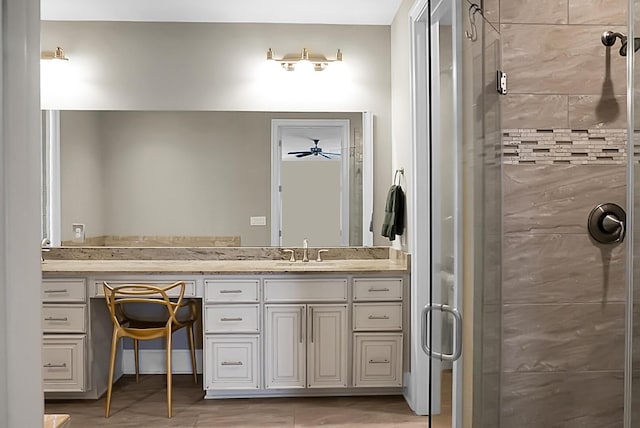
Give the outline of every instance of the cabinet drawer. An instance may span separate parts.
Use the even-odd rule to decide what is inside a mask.
[[[205,333],[255,333],[259,331],[258,323],[259,317],[259,306],[257,305],[221,305],[213,306],[211,305],[205,306]]]
[[[386,330],[402,330],[402,303],[375,303],[371,304],[363,303],[357,303],[353,305],[353,327],[355,331]]]
[[[354,301],[368,301],[391,300],[402,300],[402,294],[403,282],[402,278],[353,278],[354,290]]]
[[[45,335],[43,339],[42,360],[43,365],[42,370],[43,386],[45,392],[55,392],[64,391],[83,392],[86,390],[85,383],[85,367],[86,335]]]
[[[41,290],[41,298],[43,302],[86,302],[86,283],[84,278],[74,278],[72,279],[43,279]]]
[[[258,335],[230,336],[208,335],[205,340],[206,352],[206,370],[205,389],[256,389],[260,386],[259,382],[260,376],[258,368]]]
[[[359,387],[402,387],[402,333],[378,334],[370,334],[354,333],[354,353],[355,357],[354,378],[354,386]]]
[[[167,286],[177,281],[178,280],[146,280],[142,279],[122,280],[113,280],[103,279],[94,281],[94,292],[93,296],[98,297],[104,297],[103,281],[106,281],[111,287],[115,287],[130,284],[143,284],[161,287]],[[184,297],[196,297],[196,280],[185,280],[185,290]],[[167,293],[169,297],[178,297],[179,293],[179,287],[178,287]],[[160,297],[159,293],[157,297]]]
[[[42,310],[42,329],[44,333],[86,333],[86,304],[44,304]]]
[[[334,301],[347,301],[347,279],[300,279],[296,280],[278,279],[276,280],[264,280],[264,298],[265,302],[297,302],[306,301],[311,302]]]
[[[205,302],[258,302],[258,296],[259,280],[205,280]]]

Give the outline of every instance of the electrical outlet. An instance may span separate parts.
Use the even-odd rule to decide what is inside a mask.
[[[85,240],[85,224],[75,223],[73,223],[72,226],[73,233],[73,237],[72,241],[75,242],[84,242]]]
[[[250,225],[253,226],[265,226],[266,224],[266,217],[264,216],[254,216],[250,217]]]

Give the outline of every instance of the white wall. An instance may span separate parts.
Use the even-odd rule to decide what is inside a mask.
[[[3,60],[0,65],[2,104],[0,111],[0,207],[0,423],[3,428],[42,427],[43,409],[41,341],[40,254],[40,122],[38,85],[39,71],[39,2],[35,0],[2,0],[0,6],[2,18],[0,22],[0,50]]]
[[[374,225],[376,245],[389,243],[378,234],[383,220],[384,200],[390,182],[391,126],[390,28],[386,26],[346,26],[314,25],[97,22],[42,22],[42,50],[52,50],[57,46],[62,46],[70,59],[64,70],[56,74],[52,72],[43,78],[42,107],[46,109],[135,110],[354,111],[371,111],[374,115]],[[344,73],[317,72],[307,79],[300,79],[292,73],[275,73],[266,66],[266,51],[270,46],[277,56],[299,52],[304,47],[332,58],[339,47],[344,53]]]
[[[406,193],[406,211],[407,218],[405,224],[407,228],[402,236],[393,243],[394,247],[407,251],[411,250],[410,233],[409,227],[413,203],[412,197],[413,191],[411,186],[413,174],[412,167],[413,162],[411,138],[411,116],[410,105],[411,101],[410,86],[410,45],[409,10],[413,4],[413,0],[403,0],[391,27],[391,53],[392,65],[391,70],[392,92],[391,100],[392,112],[392,161],[390,175],[386,178],[390,183],[393,178],[392,173],[399,168],[404,168],[405,174],[401,184]]]
[[[340,159],[334,160],[284,160],[281,165],[282,201],[282,217],[283,221],[282,236],[282,246],[300,247],[304,238],[308,238],[310,247],[336,247],[341,245],[340,227],[341,219],[340,211],[341,199],[341,178],[342,172]]]

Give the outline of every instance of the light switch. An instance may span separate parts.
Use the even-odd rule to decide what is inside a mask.
[[[253,226],[265,226],[266,224],[266,217],[264,216],[254,216],[250,217],[250,225]]]

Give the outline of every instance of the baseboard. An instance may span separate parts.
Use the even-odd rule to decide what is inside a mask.
[[[166,354],[164,350],[156,349],[140,349],[139,354],[140,374],[166,374]],[[178,350],[173,350],[172,357],[172,373],[177,374],[192,374],[190,352],[187,348]],[[122,352],[122,369],[124,374],[135,374],[135,362],[133,349],[124,349]],[[197,349],[196,353],[197,373],[202,374],[202,350]]]

